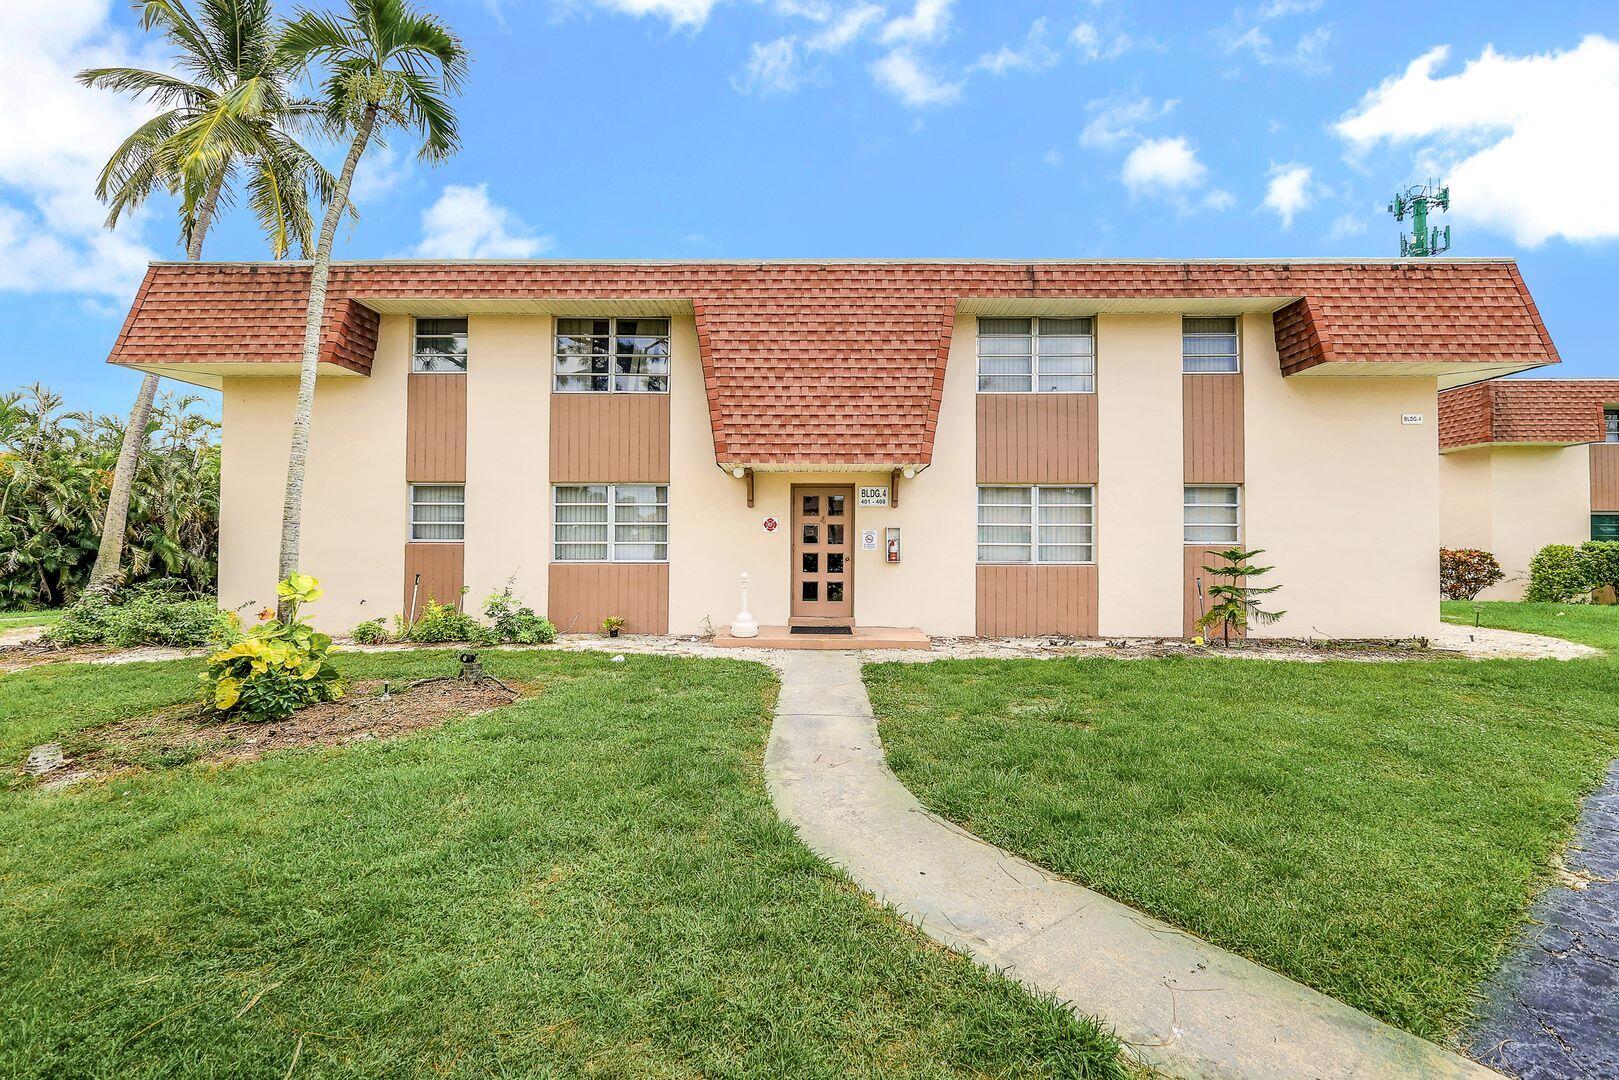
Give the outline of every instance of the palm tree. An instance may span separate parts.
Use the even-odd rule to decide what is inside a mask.
[[[200,18],[192,14],[184,0],[137,0],[144,30],[159,32],[174,49],[180,75],[123,67],[82,70],[77,78],[86,86],[137,95],[160,107],[159,113],[138,128],[118,147],[100,174],[95,194],[109,206],[108,227],[160,190],[179,197],[181,239],[189,261],[199,261],[203,241],[218,212],[234,205],[234,184],[245,169],[249,204],[268,238],[273,256],[281,259],[295,241],[307,255],[312,231],[310,196],[329,197],[331,176],[287,131],[315,117],[316,105],[293,99],[287,91],[294,71],[276,49],[270,0],[199,0]],[[146,374],[122,439],[89,590],[111,590],[117,583],[125,544],[130,499],[141,450],[149,429],[159,376]]]
[[[413,128],[420,136],[419,158],[430,163],[444,160],[460,146],[456,119],[446,97],[459,91],[467,71],[468,55],[458,38],[437,17],[416,11],[402,0],[346,0],[347,11],[332,16],[300,9],[282,33],[282,55],[302,65],[320,64],[326,69],[322,90],[326,119],[332,130],[349,136],[350,143],[333,197],[328,203],[313,261],[285,492],[278,575],[283,580],[298,572],[302,501],[321,334],[327,296],[332,244],[357,166],[372,139],[381,142],[388,128]]]

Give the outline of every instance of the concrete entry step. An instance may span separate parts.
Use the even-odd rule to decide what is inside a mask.
[[[758,648],[796,650],[847,650],[932,649],[931,640],[927,634],[915,628],[856,627],[850,635],[792,634],[787,626],[760,626],[758,636],[751,638],[738,638],[731,635],[729,626],[724,626],[714,638],[711,644],[723,648]]]

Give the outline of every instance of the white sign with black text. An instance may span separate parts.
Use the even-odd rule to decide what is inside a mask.
[[[1425,419],[1424,414],[1416,413],[1401,414],[1401,424],[1407,426],[1418,426],[1423,424]]]
[[[885,507],[889,505],[889,488],[877,486],[869,487],[862,486],[858,488],[858,505],[862,507]]]
[[[877,530],[873,529],[867,529],[862,531],[862,548],[869,551],[876,550],[878,537]]]

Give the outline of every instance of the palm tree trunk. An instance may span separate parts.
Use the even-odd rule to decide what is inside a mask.
[[[298,395],[291,435],[277,578],[282,581],[299,572],[302,503],[318,364],[328,287],[331,253],[337,228],[346,207],[354,173],[372,135],[378,107],[370,104],[363,113],[324,218],[313,262],[301,360]],[[283,601],[277,606],[283,621],[291,617],[291,605]]]
[[[109,593],[117,588],[127,533],[128,512],[141,451],[144,446],[160,376],[148,372],[144,377],[125,429],[110,491],[97,553],[86,591]],[[216,208],[223,181],[222,174],[212,184],[199,206],[189,239],[186,255],[188,261],[200,261],[202,243]]]

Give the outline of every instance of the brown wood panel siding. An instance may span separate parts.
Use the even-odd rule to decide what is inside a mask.
[[[1242,374],[1183,375],[1183,445],[1185,482],[1195,484],[1242,484],[1244,480],[1244,406]]]
[[[462,600],[461,592],[464,582],[464,543],[449,543],[407,542],[405,546],[405,568],[403,598],[400,611],[408,616],[412,609],[411,604],[414,590],[416,597],[416,613],[418,617],[429,599],[460,608]],[[416,574],[421,574],[420,591],[415,589]]]
[[[1096,565],[1053,565],[1041,566],[980,564],[976,568],[976,624],[979,637],[1018,637],[1054,634],[1078,637],[1095,637],[1098,633]]]
[[[412,482],[445,482],[464,483],[466,479],[467,377],[463,374],[413,374],[408,375],[407,412],[406,479]]]
[[[978,483],[1059,484],[1096,483],[1098,467],[1097,395],[1093,394],[1027,394],[978,394],[976,399],[977,473]]]
[[[1183,633],[1187,638],[1203,633],[1195,626],[1202,613],[1214,601],[1208,594],[1208,588],[1217,581],[1203,569],[1205,565],[1216,566],[1221,565],[1221,560],[1214,558],[1212,553],[1225,549],[1227,545],[1213,545],[1205,546],[1189,545],[1184,548],[1184,576]],[[1202,607],[1200,609],[1197,584],[1202,577],[1203,595]],[[1206,636],[1218,635],[1218,630],[1211,630]]]
[[[618,615],[626,620],[624,632],[642,634],[663,634],[669,631],[669,566],[665,563],[552,563],[549,568],[548,617],[562,632],[600,633],[602,619]]]
[[[552,483],[669,482],[670,399],[668,394],[575,393],[550,395],[550,466]]]
[[[1599,444],[1590,445],[1591,495],[1591,508],[1593,512],[1619,512],[1619,444]]]

